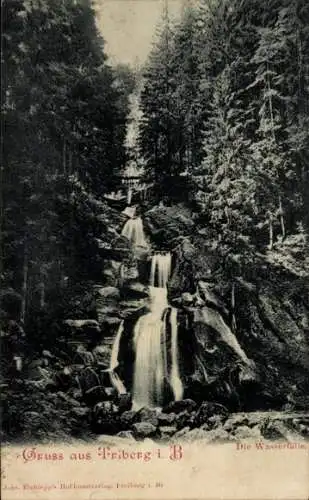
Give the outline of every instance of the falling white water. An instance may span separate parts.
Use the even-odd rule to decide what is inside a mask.
[[[170,252],[165,254],[157,254],[153,255],[151,264],[150,281],[150,285],[154,287],[155,286],[156,278],[157,276],[157,287],[165,288],[169,279],[171,271],[171,256]]]
[[[111,382],[119,394],[126,394],[126,389],[124,385],[118,375],[114,370],[118,367],[118,359],[120,342],[123,331],[123,320],[119,326],[113,345],[112,350],[109,369],[107,370],[109,373]]]
[[[132,200],[133,192],[131,187],[128,188],[127,197],[127,205],[131,205]]]
[[[175,401],[178,401],[182,399],[183,395],[183,386],[181,381],[179,372],[178,355],[178,334],[177,313],[177,309],[172,308],[170,317],[171,329],[171,347],[172,361],[170,378],[170,382],[173,392]]]
[[[149,290],[151,311],[147,314],[139,318],[134,329],[134,335],[135,361],[133,387],[133,394],[134,408],[137,409],[144,406],[153,407],[157,407],[163,405],[164,382],[168,377],[167,352],[166,323],[168,303],[167,296],[167,285],[171,271],[171,253],[164,254],[155,254],[152,258],[150,276],[150,285]],[[182,398],[182,384],[179,376],[178,361],[177,336],[177,310],[171,313],[172,345],[172,364],[170,381],[174,394],[176,400]]]
[[[139,318],[134,328],[134,336],[133,340],[136,355],[135,362],[133,389],[134,408],[137,409],[144,406],[155,407],[162,405],[163,391],[163,384],[165,372],[165,357],[161,345],[162,332],[165,328],[165,323],[162,322],[162,316],[167,306],[167,292],[166,288],[158,288],[150,287],[150,301],[151,312]]]
[[[124,226],[121,234],[127,238],[132,244],[136,246],[147,247],[147,241],[146,243],[143,227],[142,219],[139,217],[135,218],[132,218],[127,221]]]

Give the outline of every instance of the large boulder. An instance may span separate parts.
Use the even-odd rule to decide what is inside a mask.
[[[227,409],[222,405],[217,403],[209,402],[204,402],[198,409],[194,419],[194,425],[199,427],[206,423],[209,423],[211,417],[215,416],[219,416],[224,419],[227,419],[229,413]]]
[[[119,430],[120,427],[119,424],[118,407],[110,401],[103,401],[105,402],[100,402],[95,405],[92,411],[91,420],[91,425],[94,432],[98,434],[116,434]]]
[[[191,399],[182,399],[184,400],[177,401],[173,401],[163,408],[163,413],[171,414],[172,413],[178,414],[184,411],[186,411],[190,412],[196,409],[197,405],[197,403]]]
[[[192,220],[190,211],[182,206],[173,206],[169,207],[157,206],[145,213],[144,219],[144,223],[147,233],[151,235],[151,240],[160,248],[165,246],[170,247],[174,245],[178,238],[182,238],[192,231],[194,224]]]
[[[154,437],[157,433],[157,429],[154,425],[149,422],[139,422],[132,425],[133,436],[137,439],[143,439],[149,437]]]
[[[159,423],[158,416],[158,412],[154,409],[152,409],[145,407],[139,410],[136,414],[136,422],[146,422],[150,423],[155,427],[157,427]]]

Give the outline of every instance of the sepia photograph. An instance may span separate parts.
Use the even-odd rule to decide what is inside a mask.
[[[309,491],[309,0],[1,0],[1,54],[0,288],[2,492],[4,500],[119,500],[272,500],[307,500]]]

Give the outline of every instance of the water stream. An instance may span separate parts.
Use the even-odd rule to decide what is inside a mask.
[[[121,234],[124,236],[135,246],[148,247],[145,237],[142,220],[139,216],[135,218],[128,219],[124,226]]]
[[[111,382],[119,394],[126,394],[126,389],[123,383],[118,375],[115,370],[119,364],[118,360],[119,352],[120,342],[124,327],[123,320],[119,326],[113,345],[112,349],[109,369],[107,370],[109,373]]]
[[[134,328],[134,335],[133,339],[135,354],[133,389],[133,403],[136,410],[144,406],[153,407],[161,407],[164,401],[164,384],[168,379],[176,399],[180,399],[182,395],[182,384],[179,375],[177,337],[177,312],[173,307],[171,311],[172,351],[171,355],[172,361],[171,374],[168,373],[167,352],[167,310],[169,306],[167,298],[167,285],[171,270],[171,253],[155,254],[152,258],[150,276],[150,285],[149,289],[150,301],[150,312],[139,318]]]

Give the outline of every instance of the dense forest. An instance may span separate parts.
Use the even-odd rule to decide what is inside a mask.
[[[166,20],[147,64],[141,102],[144,119],[141,124],[140,147],[149,169],[149,173],[170,198],[184,200],[185,194],[177,189],[177,176],[188,175],[187,198],[194,203],[200,218],[231,245],[250,243],[255,246],[272,246],[279,236],[283,241],[290,233],[302,235],[308,228],[308,115],[309,14],[307,2],[299,0],[291,1],[242,1],[203,1],[196,10],[189,6],[184,12],[182,21],[176,26]]]
[[[55,420],[52,437],[98,433],[134,432],[139,437],[177,434],[182,430],[212,432],[228,418],[229,411],[308,410],[309,280],[309,3],[305,0],[209,0],[185,2],[180,20],[172,21],[166,7],[148,60],[140,71],[109,64],[91,0],[3,0],[2,138],[1,203],[1,332],[3,343],[4,435],[9,438],[46,436],[51,411]],[[162,281],[171,302],[162,313],[168,334],[172,337],[174,318],[178,317],[180,373],[185,394],[173,403],[166,387],[163,403],[170,405],[160,418],[150,409],[134,413],[131,406],[134,353],[132,331],[138,318],[147,311],[149,272],[154,286],[158,259],[150,263],[152,255],[162,251],[171,253],[170,277]],[[133,208],[142,216],[148,248],[139,233],[142,251],[134,248],[141,221],[133,216],[131,230],[121,231],[129,216],[110,203],[108,196],[120,188],[124,167],[133,160],[142,165],[144,186],[151,186],[147,193],[133,192]],[[126,140],[133,94],[137,101],[136,142],[128,147]],[[128,391],[118,394],[116,378],[106,381],[106,372],[116,368]],[[261,422],[270,437],[285,437],[285,431]],[[118,364],[112,362],[117,333],[121,331]],[[103,360],[98,366],[94,352],[102,344]],[[43,390],[48,392],[40,417],[38,408]],[[296,421],[305,427],[299,432],[309,436],[309,423]]]
[[[26,323],[33,310],[45,309],[60,294],[66,280],[73,283],[86,276],[91,277],[97,270],[98,263],[94,247],[94,237],[103,231],[96,217],[103,194],[112,188],[125,158],[124,143],[129,94],[134,84],[130,70],[124,67],[110,68],[104,53],[104,43],[95,25],[95,14],[89,1],[75,1],[59,2],[14,0],[5,2],[2,8],[4,21],[3,38],[4,66],[2,88],[4,147],[1,186],[1,276],[4,288],[9,287],[20,296],[21,304],[19,320]]]

